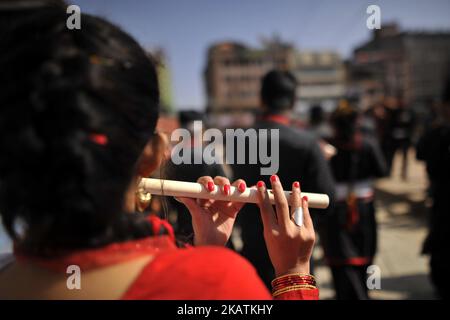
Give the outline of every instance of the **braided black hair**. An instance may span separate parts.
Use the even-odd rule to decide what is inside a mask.
[[[35,2],[14,0],[7,6],[0,6],[0,212],[4,226],[19,247],[33,254],[44,255],[74,249],[100,246],[113,242],[142,237],[151,234],[151,227],[141,215],[123,213],[125,193],[135,175],[136,163],[144,147],[154,132],[159,110],[159,94],[155,64],[132,38],[117,27],[100,18],[83,14],[81,30],[66,29],[66,5],[61,1],[39,1],[40,7]]]

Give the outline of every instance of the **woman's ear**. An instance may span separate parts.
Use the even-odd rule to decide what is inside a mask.
[[[138,162],[137,167],[138,171],[137,174],[142,177],[147,177],[160,166],[165,156],[165,152],[168,144],[168,140],[165,134],[160,133],[156,133],[148,143],[146,144]]]

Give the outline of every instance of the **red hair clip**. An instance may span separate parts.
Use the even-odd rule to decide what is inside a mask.
[[[108,137],[104,134],[99,134],[93,133],[89,135],[89,139],[96,144],[103,146],[108,144]]]

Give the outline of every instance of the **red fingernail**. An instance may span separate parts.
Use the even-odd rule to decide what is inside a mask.
[[[294,182],[293,186],[296,188],[299,188],[300,187],[300,183],[298,182]]]
[[[262,181],[260,181],[257,183],[257,187],[259,188],[263,188],[265,185],[266,184]]]
[[[227,184],[223,186],[223,190],[226,195],[229,195],[230,193],[230,185]]]
[[[304,195],[303,200],[307,202],[308,201],[308,197],[306,195],[305,197]]]
[[[241,182],[238,186],[238,190],[242,193],[243,192],[246,190],[246,187],[245,183]]]
[[[207,189],[211,192],[215,190],[215,186],[213,182],[211,181],[209,181],[207,185]]]
[[[274,182],[278,181],[278,179],[277,175],[272,175],[270,179],[272,183],[273,182]]]

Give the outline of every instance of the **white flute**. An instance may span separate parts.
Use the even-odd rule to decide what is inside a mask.
[[[257,188],[248,188],[243,192],[238,191],[235,187],[231,186],[230,191],[230,195],[226,195],[216,186],[214,192],[210,192],[201,184],[192,182],[158,179],[148,178],[143,178],[139,186],[141,188],[145,191],[152,194],[157,195],[206,199],[252,203],[258,203]],[[308,196],[308,204],[310,208],[324,209],[328,207],[329,203],[329,197],[325,194],[310,193],[302,192],[301,196]],[[274,205],[274,197],[272,190],[268,190],[270,202]],[[290,191],[284,191],[288,200],[289,205],[291,205]]]

